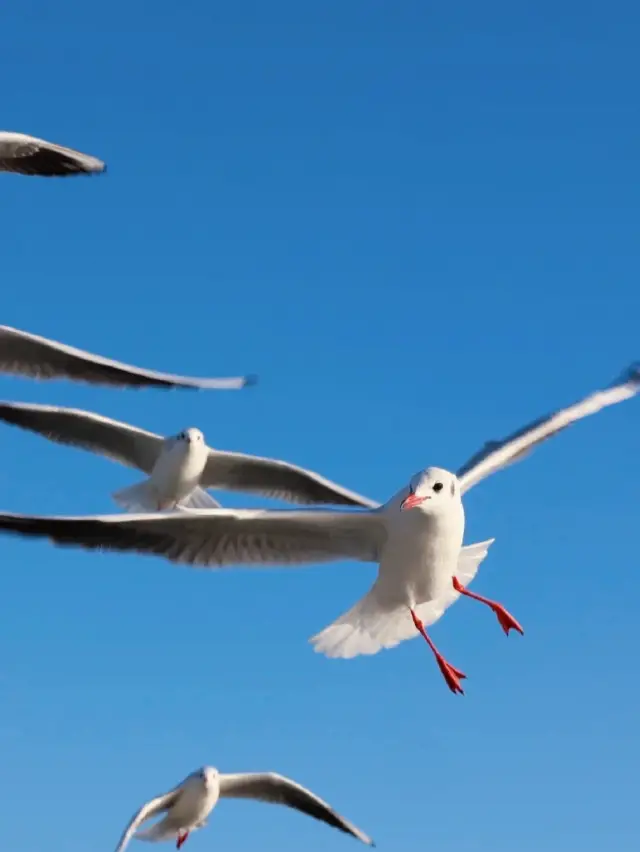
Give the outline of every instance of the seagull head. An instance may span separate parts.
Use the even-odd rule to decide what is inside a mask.
[[[408,493],[399,507],[403,511],[418,509],[426,513],[435,513],[451,501],[460,499],[460,489],[457,477],[452,473],[444,469],[435,467],[429,467],[413,476],[409,484]]]
[[[204,444],[204,435],[199,429],[192,427],[181,432],[177,435],[175,437],[176,442],[189,444],[190,445]]]
[[[214,768],[209,766],[203,766],[197,773],[198,778],[204,783],[205,787],[211,787],[218,783],[219,775],[218,771]]]

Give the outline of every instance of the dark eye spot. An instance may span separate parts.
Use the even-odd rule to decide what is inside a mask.
[[[443,484],[440,482],[438,482],[434,484],[433,489],[436,493],[441,491],[443,487]]]

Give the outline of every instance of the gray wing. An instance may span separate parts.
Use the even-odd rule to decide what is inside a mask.
[[[64,378],[86,383],[138,389],[142,387],[208,389],[239,389],[253,384],[257,381],[255,376],[220,378],[197,378],[176,375],[147,370],[109,359],[39,336],[6,326],[0,326],[0,373],[10,374],[44,380],[60,379]]]
[[[74,446],[106,456],[125,465],[150,473],[162,449],[164,440],[161,436],[97,414],[75,409],[34,404],[0,403],[0,421],[23,428],[41,435],[56,443]]]
[[[116,852],[124,852],[124,850],[140,825],[145,821],[168,809],[174,804],[178,797],[181,789],[179,787],[167,793],[150,800],[141,807],[134,815],[125,829],[116,848]]]
[[[159,555],[174,563],[203,567],[242,565],[256,567],[272,565],[299,565],[347,559],[376,562],[386,537],[383,515],[380,511],[348,510],[338,511],[301,509],[285,511],[214,509],[140,514],[67,517],[31,516],[5,513],[0,515],[0,530],[29,537],[44,537],[59,545],[88,549]]]
[[[208,459],[201,482],[204,487],[251,493],[282,500],[297,504],[327,504],[376,508],[380,505],[367,498],[348,490],[313,472],[286,462],[239,453],[210,450]]]
[[[581,419],[598,412],[605,407],[619,403],[634,396],[640,388],[640,366],[632,365],[609,387],[595,392],[574,404],[534,421],[501,441],[489,442],[457,471],[462,494],[491,474],[523,458],[539,444]]]
[[[28,175],[34,175],[50,177],[60,177],[84,174],[96,174],[106,171],[106,166],[103,161],[78,151],[51,143],[28,135],[3,132],[0,136],[0,170]]]
[[[342,817],[325,802],[310,791],[293,781],[276,773],[246,773],[242,774],[224,774],[220,776],[220,796],[228,798],[247,798],[286,806],[297,810],[344,832],[371,846],[375,846],[374,841],[354,825]]]

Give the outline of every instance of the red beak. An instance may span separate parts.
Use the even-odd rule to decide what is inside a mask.
[[[419,496],[413,493],[412,493],[401,503],[401,510],[408,510],[414,508],[422,503],[430,497],[426,496]]]

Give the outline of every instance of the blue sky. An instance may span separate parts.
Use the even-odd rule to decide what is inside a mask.
[[[95,180],[50,181],[2,175],[2,321],[144,366],[196,374],[259,373],[260,386],[242,393],[181,394],[139,393],[1,379],[3,398],[83,407],[167,434],[197,424],[213,446],[278,456],[313,468],[382,501],[428,463],[457,468],[479,445],[611,381],[640,351],[638,335],[638,94],[637,5],[629,2],[364,2],[177,3],[113,0],[108,5],[31,0],[0,11],[3,128],[41,135],[107,159],[110,173]],[[12,851],[111,849],[135,807],[206,761],[225,771],[272,768],[305,782],[373,836],[384,851],[413,852],[418,845],[444,852],[635,849],[639,710],[637,530],[639,399],[585,421],[468,495],[466,542],[497,537],[473,589],[502,601],[524,625],[527,635],[506,640],[489,612],[470,601],[459,602],[432,631],[444,654],[468,674],[464,699],[449,694],[423,641],[413,641],[372,658],[333,662],[313,653],[306,639],[347,609],[371,584],[375,569],[360,565],[213,574],[174,567],[159,560],[64,551],[45,544],[3,538],[0,590],[0,831]],[[9,510],[47,513],[111,511],[110,493],[135,481],[132,471],[6,427],[0,446],[0,505]],[[226,803],[186,850],[354,849],[353,841],[297,815],[250,803]]]

